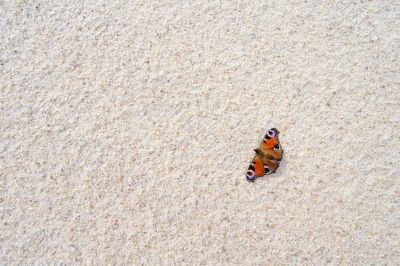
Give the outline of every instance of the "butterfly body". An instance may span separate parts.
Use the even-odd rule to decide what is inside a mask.
[[[278,138],[279,132],[276,128],[271,128],[273,129],[268,130],[259,148],[254,150],[256,154],[249,166],[246,176],[247,180],[252,182],[258,177],[270,174],[275,172],[279,166],[279,162],[282,160],[283,151]]]

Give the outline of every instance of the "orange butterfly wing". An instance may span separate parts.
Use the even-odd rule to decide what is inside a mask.
[[[259,156],[256,156],[253,161],[254,165],[254,169],[255,175],[256,177],[260,177],[265,175],[264,165],[262,161]]]
[[[271,159],[279,161],[282,159],[283,151],[279,141],[278,136],[275,136],[275,137],[268,139],[264,139],[260,146],[260,147],[267,155]]]
[[[261,148],[264,150],[268,150],[273,149],[275,145],[279,143],[279,141],[277,137],[273,137],[275,138],[266,139],[265,138],[261,144]]]
[[[263,163],[261,158],[257,155],[256,155],[250,165],[247,171],[246,176],[247,180],[251,182],[252,182],[258,177],[264,176],[265,174],[264,164]]]

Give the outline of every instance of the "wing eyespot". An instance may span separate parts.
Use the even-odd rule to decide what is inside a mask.
[[[268,136],[270,138],[274,138],[276,136],[276,132],[273,130],[271,129],[267,131],[266,136]]]
[[[255,172],[252,170],[248,170],[246,174],[246,179],[251,182],[253,182],[255,178]]]
[[[270,168],[266,166],[264,166],[264,168],[265,174],[269,174],[270,172]]]

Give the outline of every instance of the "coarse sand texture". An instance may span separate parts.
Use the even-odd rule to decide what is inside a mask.
[[[400,1],[234,1],[134,1],[72,0],[68,1],[2,0],[0,8],[0,265],[383,265],[400,265]],[[247,183],[246,172],[262,137],[269,128],[277,128],[284,153],[277,172]]]

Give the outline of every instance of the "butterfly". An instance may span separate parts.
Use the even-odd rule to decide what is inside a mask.
[[[261,144],[259,148],[253,150],[257,153],[251,162],[246,174],[246,179],[253,183],[256,178],[273,173],[276,171],[282,158],[283,152],[282,148],[279,141],[278,136],[280,132],[276,128],[272,128],[267,131]]]

